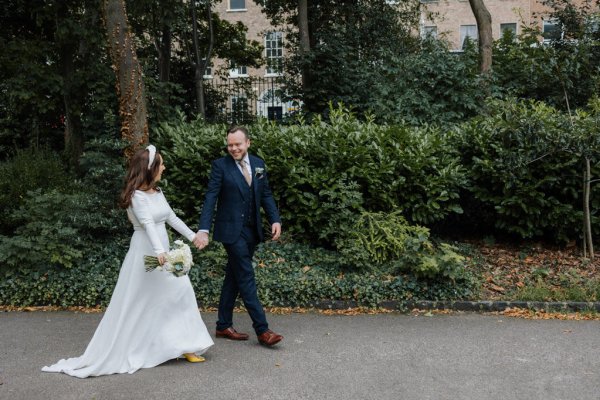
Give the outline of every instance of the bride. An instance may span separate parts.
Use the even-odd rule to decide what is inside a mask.
[[[206,360],[201,356],[213,343],[199,312],[191,283],[187,275],[179,277],[164,271],[145,272],[144,255],[157,255],[160,264],[164,264],[169,243],[165,222],[190,241],[196,236],[173,212],[160,189],[156,185],[165,169],[162,158],[154,146],[150,145],[145,149],[138,151],[131,160],[121,197],[121,205],[125,208],[134,228],[128,252],[123,262],[115,289],[108,307],[83,355],[75,358],[63,359],[51,366],[42,368],[43,372],[60,372],[80,378],[118,373],[133,373],[141,368],[150,368],[169,360],[183,356],[190,362],[201,362]]]

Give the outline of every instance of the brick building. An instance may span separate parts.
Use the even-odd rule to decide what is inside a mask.
[[[423,7],[420,24],[421,36],[431,35],[447,40],[454,51],[462,51],[466,38],[477,39],[477,27],[475,18],[471,10],[468,0],[421,0]],[[550,38],[560,33],[555,23],[551,20],[544,17],[548,11],[539,0],[485,0],[485,4],[492,17],[492,31],[494,39],[499,39],[505,30],[510,30],[516,35],[522,33],[522,26],[538,26],[543,33],[545,38]],[[433,13],[432,18],[428,17],[428,12]]]
[[[232,22],[241,21],[248,29],[247,39],[259,41],[265,47],[264,54],[267,64],[260,68],[252,68],[241,65],[225,65],[222,60],[213,60],[213,68],[229,68],[228,78],[223,82],[216,82],[208,71],[207,79],[211,80],[214,85],[231,85],[232,81],[252,77],[252,93],[247,91],[230,94],[226,107],[235,114],[237,110],[247,114],[279,119],[297,109],[297,104],[290,102],[282,102],[277,77],[281,75],[281,65],[285,50],[284,46],[285,36],[283,32],[272,26],[257,4],[252,0],[222,0],[214,9],[222,19]],[[462,51],[466,38],[477,39],[477,25],[468,0],[421,0],[422,8],[420,23],[420,32],[421,36],[430,35],[447,40],[450,44],[452,51]],[[485,4],[492,17],[492,28],[494,40],[500,38],[506,29],[517,35],[522,33],[522,26],[538,26],[547,39],[560,35],[560,31],[552,20],[543,17],[549,12],[538,0],[485,0]],[[586,0],[573,0],[580,3]]]
[[[242,22],[248,29],[247,36],[248,40],[255,40],[262,44],[264,48],[265,65],[259,68],[253,68],[243,65],[225,65],[225,60],[213,60],[213,67],[207,70],[205,77],[210,80],[213,86],[230,93],[225,107],[228,120],[243,120],[250,116],[259,116],[277,120],[296,110],[298,106],[290,102],[281,101],[281,90],[277,78],[281,75],[284,52],[284,33],[271,26],[270,22],[261,11],[261,7],[251,0],[223,0],[215,6],[214,11],[219,14],[221,19],[231,22]],[[211,74],[214,69],[228,69],[227,79],[219,79]],[[250,89],[236,84],[251,78]]]

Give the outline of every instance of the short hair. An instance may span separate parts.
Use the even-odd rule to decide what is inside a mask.
[[[229,128],[227,132],[227,136],[238,131],[241,131],[245,136],[248,141],[250,138],[250,136],[247,128],[243,126],[233,126]]]

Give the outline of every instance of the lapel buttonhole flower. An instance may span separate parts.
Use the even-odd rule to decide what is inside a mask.
[[[256,178],[261,179],[263,176],[264,172],[264,168],[258,167],[256,168],[255,169],[255,177],[258,177]]]

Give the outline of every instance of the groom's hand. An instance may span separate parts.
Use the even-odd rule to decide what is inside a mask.
[[[272,233],[271,231],[272,236],[272,240],[276,241],[277,240],[278,240],[281,234],[281,224],[279,223],[273,223],[272,226]]]
[[[198,232],[197,232],[195,238],[194,236],[193,242],[196,247],[201,250],[206,247],[209,243],[208,233],[200,231]]]

